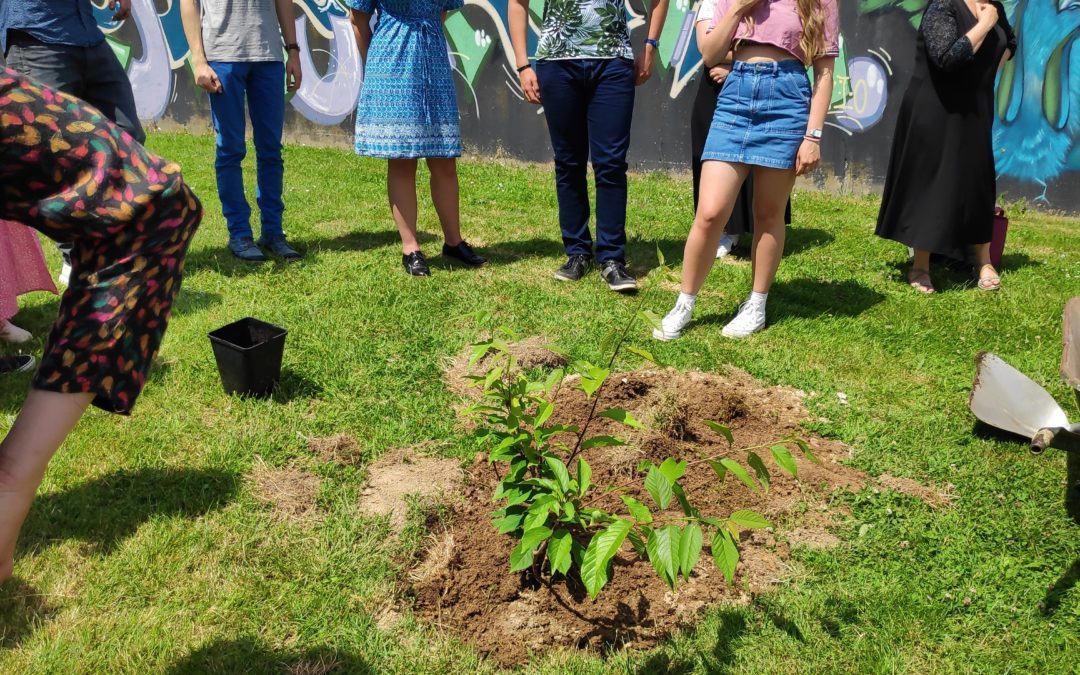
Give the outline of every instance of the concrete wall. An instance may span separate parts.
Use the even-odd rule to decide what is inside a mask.
[[[1028,198],[1065,211],[1080,212],[1080,0],[1005,0],[1009,16],[1020,38],[1019,54],[999,80],[995,141],[1001,190],[1006,198]],[[913,63],[916,29],[926,0],[840,0],[843,46],[825,146],[824,187],[862,192],[880,185],[886,168],[895,116]],[[550,160],[545,125],[537,109],[520,100],[509,41],[505,0],[466,0],[466,8],[448,17],[447,33],[458,85],[464,137],[468,147],[484,153],[501,152],[527,160]],[[353,44],[347,14],[338,0],[295,0],[305,77],[302,89],[290,99],[289,135],[300,140],[347,145],[351,142],[352,114],[362,82],[362,67]],[[134,16],[120,25],[111,25],[104,10],[98,15],[133,82],[141,116],[166,128],[178,125],[205,127],[208,107],[204,94],[194,87],[187,63],[188,50],[180,21],[178,0],[133,0]],[[673,0],[661,42],[659,75],[639,91],[630,161],[638,168],[685,168],[689,160],[688,118],[702,63],[691,29],[696,0]],[[644,37],[643,0],[625,0],[637,46]],[[532,0],[532,10],[539,16],[542,0]]]

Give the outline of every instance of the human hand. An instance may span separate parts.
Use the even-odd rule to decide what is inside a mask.
[[[302,80],[302,70],[299,57],[295,50],[290,50],[286,63],[286,86],[288,92],[295,92],[300,88]]]
[[[540,91],[537,78],[533,68],[529,67],[519,73],[519,79],[526,101],[536,105],[541,105]]]
[[[723,84],[732,70],[730,65],[717,65],[709,69],[708,74],[711,79],[717,84]]]
[[[799,149],[796,160],[796,175],[801,176],[814,171],[820,163],[820,143],[804,139]]]
[[[109,0],[108,8],[115,11],[112,17],[113,21],[121,21],[131,16],[131,0]]]
[[[635,59],[636,86],[640,86],[647,82],[651,77],[653,73],[655,48],[651,45],[647,44],[642,52]]]
[[[999,17],[996,6],[988,2],[976,2],[976,16],[979,24],[985,28],[992,28],[997,24]]]
[[[222,93],[222,85],[215,71],[205,62],[194,67],[195,84],[209,93]]]
[[[762,0],[737,0],[731,5],[731,9],[740,15],[744,15],[750,12],[753,8],[759,4]]]

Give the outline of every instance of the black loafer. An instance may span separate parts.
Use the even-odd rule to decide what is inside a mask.
[[[586,275],[590,270],[593,264],[590,257],[583,255],[570,255],[567,260],[566,263],[556,270],[554,275],[557,280],[564,281],[574,282],[578,281]]]
[[[417,251],[402,256],[402,261],[406,272],[412,276],[421,277],[427,277],[431,275],[430,269],[427,263],[426,259],[421,251]]]
[[[625,263],[615,260],[611,260],[604,263],[601,268],[601,277],[608,285],[611,290],[622,292],[630,292],[635,291],[639,288],[636,279],[630,274],[626,268]]]
[[[485,258],[477,254],[467,242],[463,240],[455,246],[443,245],[442,256],[452,258],[470,267],[479,267],[484,265],[487,261]]]

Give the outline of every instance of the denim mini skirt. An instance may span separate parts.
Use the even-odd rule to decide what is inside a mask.
[[[777,169],[794,169],[797,154],[807,130],[812,92],[806,68],[800,61],[790,60],[778,62],[751,63],[736,61],[718,96],[717,105],[702,156],[702,161],[719,161],[760,166]]]

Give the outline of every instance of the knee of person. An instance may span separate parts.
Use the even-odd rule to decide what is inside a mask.
[[[753,210],[755,223],[761,223],[765,226],[783,226],[786,210],[786,205],[764,204],[754,203]]]
[[[236,166],[240,165],[246,156],[246,146],[243,144],[235,145],[231,144],[227,145],[219,144],[216,151],[215,165],[219,167],[226,166]]]

